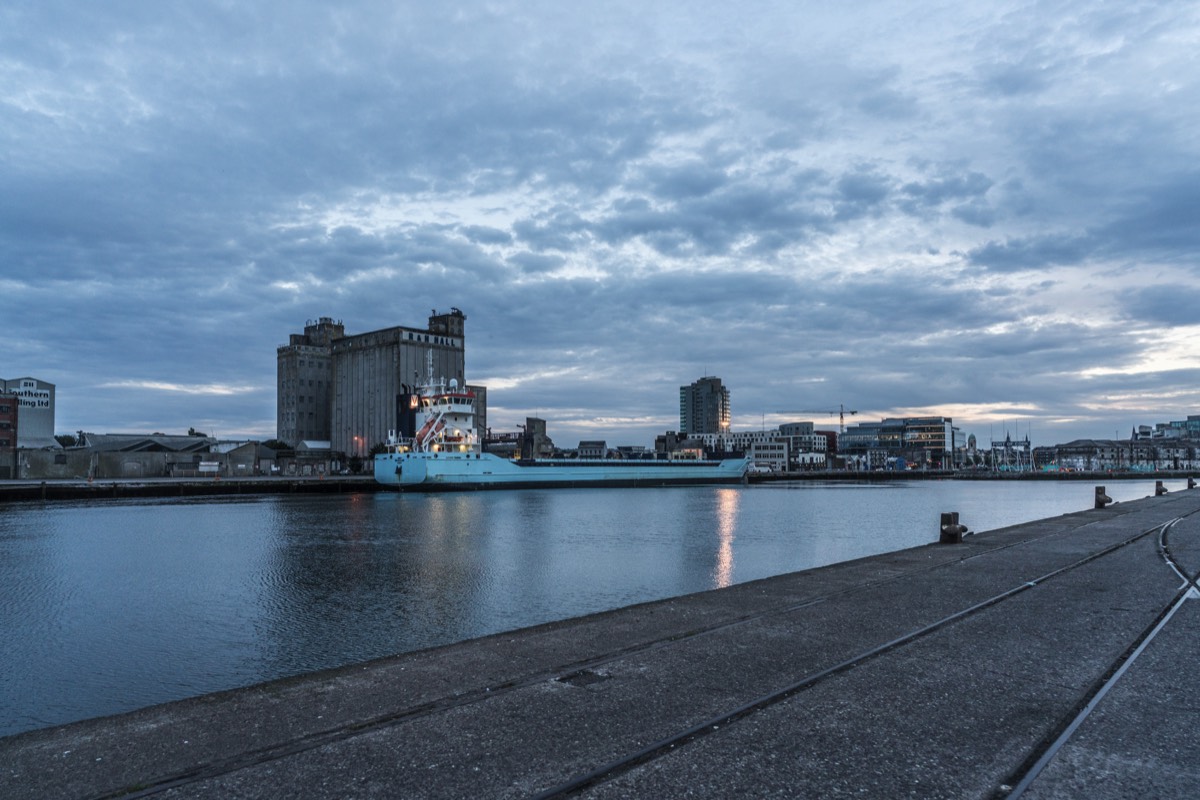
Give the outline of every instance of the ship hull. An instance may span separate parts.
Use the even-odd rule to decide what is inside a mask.
[[[565,487],[630,487],[743,482],[749,463],[748,459],[730,459],[719,461],[602,460],[547,459],[514,461],[487,453],[425,452],[386,452],[375,456],[374,472],[377,482],[403,490],[424,491],[478,489]]]

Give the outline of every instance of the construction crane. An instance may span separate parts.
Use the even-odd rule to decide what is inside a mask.
[[[826,414],[831,416],[836,415],[839,417],[839,433],[844,433],[845,427],[845,416],[858,414],[857,410],[846,410],[843,404],[839,404],[839,408],[832,410],[823,409],[819,410],[805,409],[784,413],[807,414]]]

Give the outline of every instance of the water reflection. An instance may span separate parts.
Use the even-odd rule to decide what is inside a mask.
[[[733,583],[734,562],[733,544],[741,492],[734,489],[725,488],[716,491],[718,547],[716,565],[714,572],[714,585],[718,588],[729,586]]]

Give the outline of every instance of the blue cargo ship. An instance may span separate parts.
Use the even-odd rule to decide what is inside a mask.
[[[403,489],[432,490],[544,487],[611,486],[654,486],[743,482],[750,464],[748,457],[716,460],[504,458],[481,450],[481,440],[475,426],[475,394],[458,386],[455,380],[434,382],[431,375],[417,392],[416,433],[406,438],[390,432],[385,450],[374,457],[374,477],[379,483]]]

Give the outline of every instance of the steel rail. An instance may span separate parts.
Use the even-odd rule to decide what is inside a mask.
[[[1075,712],[1064,720],[1051,735],[1051,739],[1042,743],[1010,779],[1000,787],[996,797],[1011,800],[1021,797],[1077,731],[1110,691],[1170,621],[1187,600],[1200,598],[1200,572],[1189,577],[1172,556],[1167,539],[1168,532],[1184,518],[1175,518],[1159,527],[1159,553],[1166,563],[1183,580],[1183,584],[1173,598],[1122,655],[1118,657],[1075,707]]]

